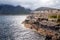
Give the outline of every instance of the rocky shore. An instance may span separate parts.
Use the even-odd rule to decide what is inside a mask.
[[[60,40],[60,24],[55,21],[55,19],[51,20],[48,18],[49,17],[43,14],[45,17],[42,16],[42,18],[40,13],[39,17],[37,14],[34,14],[27,17],[27,18],[23,23],[27,29],[28,28],[29,28],[35,31],[41,35],[46,36],[46,39],[51,40],[49,39],[54,40]],[[48,37],[47,38],[47,36],[48,36]]]

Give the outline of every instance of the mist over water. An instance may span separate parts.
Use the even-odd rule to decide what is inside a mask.
[[[33,31],[29,29],[26,29],[23,25],[22,23],[21,25],[22,21],[24,21],[26,17],[26,15],[18,15],[20,16],[16,15],[14,16],[0,16],[0,40],[44,40],[44,37]]]

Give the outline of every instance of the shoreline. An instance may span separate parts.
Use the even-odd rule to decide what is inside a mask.
[[[1,16],[20,16],[20,15],[0,15]],[[22,16],[25,15],[23,16],[27,15],[26,16],[30,14],[22,14],[21,15]]]

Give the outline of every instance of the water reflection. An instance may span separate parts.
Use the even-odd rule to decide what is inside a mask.
[[[23,24],[20,23],[26,18],[26,14],[24,17],[24,15],[20,16],[22,15],[18,16],[0,16],[0,40],[44,40],[44,37],[41,36],[35,32],[31,31],[33,30],[26,29],[23,25]]]

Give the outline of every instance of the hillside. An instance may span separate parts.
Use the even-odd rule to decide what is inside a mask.
[[[26,14],[30,13],[31,10],[29,9],[25,9],[24,7],[18,6],[6,5],[0,5],[0,15],[17,15],[22,14]]]
[[[51,10],[60,10],[60,9],[53,8],[45,7],[41,7],[34,10],[36,11],[40,11]]]

